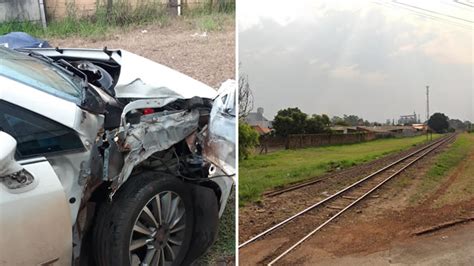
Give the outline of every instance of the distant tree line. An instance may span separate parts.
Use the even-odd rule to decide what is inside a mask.
[[[296,107],[292,108],[288,108],[279,110],[273,121],[273,128],[276,135],[279,136],[285,137],[291,134],[311,134],[330,133],[331,131],[330,126],[379,126],[382,124],[375,122],[370,122],[356,115],[343,115],[342,117],[334,116],[331,118],[325,114],[318,115],[318,114],[309,115],[303,112],[299,108]]]
[[[379,126],[383,124],[376,122],[369,122],[369,121],[357,116],[358,115],[347,115],[345,114],[341,117],[337,116],[333,116],[331,119],[331,124],[334,126]]]
[[[382,124],[377,122],[370,122],[356,115],[347,115],[345,113],[342,117],[336,116],[330,118],[325,114],[318,115],[318,114],[309,115],[303,112],[298,107],[281,109],[275,117],[273,123],[273,127],[275,135],[285,137],[291,134],[310,134],[331,133],[331,126],[382,126]],[[457,130],[466,131],[470,131],[474,130],[472,123],[469,121],[462,121],[458,119],[449,119],[444,113],[435,113],[429,118],[428,125],[434,132],[441,133],[452,132]],[[387,120],[386,125],[395,125],[394,121]]]

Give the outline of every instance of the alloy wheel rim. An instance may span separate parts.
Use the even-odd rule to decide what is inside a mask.
[[[184,239],[186,226],[185,222],[186,218],[184,203],[179,195],[171,191],[163,191],[156,195],[147,202],[140,212],[134,223],[130,237],[129,248],[129,258],[132,265],[170,265],[175,260]]]

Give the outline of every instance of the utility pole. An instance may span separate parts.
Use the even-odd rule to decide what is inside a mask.
[[[426,140],[428,140],[429,130],[428,126],[429,116],[429,87],[427,84],[426,89],[426,124],[427,128],[426,133]]]
[[[430,117],[429,114],[429,86],[426,86],[426,119],[427,123]]]

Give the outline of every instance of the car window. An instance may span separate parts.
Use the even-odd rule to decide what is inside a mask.
[[[0,129],[15,138],[17,142],[17,149],[16,158],[20,159],[57,153],[83,149],[82,143],[75,131],[45,117],[10,103],[4,101],[0,101]]]
[[[0,74],[9,78],[46,92],[67,100],[78,103],[80,101],[81,93],[81,87],[77,84],[62,70],[58,67],[47,63],[40,60],[15,51],[0,47]]]

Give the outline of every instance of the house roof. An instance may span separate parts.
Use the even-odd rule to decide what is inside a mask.
[[[380,127],[364,126],[357,126],[357,129],[371,132],[380,133],[386,133],[390,130],[387,129],[384,129]]]
[[[357,130],[357,127],[349,126],[331,126],[330,129],[334,131],[338,131],[353,130]]]
[[[262,127],[259,125],[253,125],[252,128],[256,130],[260,135],[264,135],[270,133],[271,131],[272,130],[266,127]]]
[[[427,125],[425,124],[413,124],[412,127],[416,129],[422,130],[427,129]]]
[[[411,126],[390,126],[386,125],[388,126],[359,126],[356,128],[363,130],[378,133],[386,133],[391,131],[408,130],[412,130],[415,128]]]

